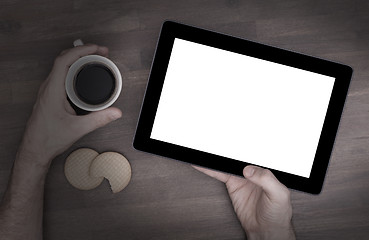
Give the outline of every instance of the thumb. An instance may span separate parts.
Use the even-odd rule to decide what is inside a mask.
[[[289,196],[289,190],[281,183],[278,180],[270,170],[254,166],[248,166],[244,168],[243,173],[246,179],[247,179],[256,185],[262,188],[268,197],[272,200],[282,200],[284,201],[286,196]]]
[[[122,116],[122,113],[120,109],[113,107],[112,107],[99,111],[93,112],[83,116],[80,116],[79,122],[78,126],[81,128],[77,131],[81,131],[81,134],[84,135],[97,129],[104,126],[109,123],[118,119]]]

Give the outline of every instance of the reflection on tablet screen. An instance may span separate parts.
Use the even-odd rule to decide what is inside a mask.
[[[271,62],[183,40],[176,38],[173,47],[160,99],[150,138],[189,148],[202,151],[285,172],[308,178],[310,174],[335,79],[331,77]]]

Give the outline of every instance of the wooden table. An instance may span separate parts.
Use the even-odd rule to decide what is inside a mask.
[[[369,29],[369,5],[366,0],[349,1],[345,0],[315,1],[306,0],[262,1],[217,0],[213,1],[145,0],[107,0],[103,1],[71,0],[56,1],[38,0],[33,1],[1,0],[0,8],[0,197],[4,193],[16,151],[32,108],[40,84],[47,76],[55,57],[64,49],[71,47],[73,40],[81,37],[84,41],[109,46],[110,58],[117,64],[123,75],[123,92],[115,105],[124,111],[123,118],[82,138],[63,154],[54,160],[48,175],[45,193],[45,212],[44,225],[45,239],[244,239],[245,235],[237,219],[223,184],[195,170],[187,164],[136,151],[131,146],[139,113],[161,24],[166,18],[276,46],[348,64],[354,68],[354,75],[322,193],[318,196],[292,191],[293,221],[298,239],[368,239],[369,233]],[[111,151],[121,152],[129,159],[133,170],[132,180],[125,190],[117,194],[112,194],[106,181],[94,191],[78,191],[67,182],[63,172],[65,157],[79,147],[90,147],[100,152]]]

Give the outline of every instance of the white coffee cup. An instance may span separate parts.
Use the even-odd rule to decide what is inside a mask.
[[[87,55],[79,59],[70,66],[66,79],[65,83],[65,87],[67,95],[72,103],[77,107],[83,110],[88,111],[97,111],[102,110],[109,107],[116,101],[120,94],[122,87],[122,78],[119,70],[113,62],[107,58],[99,55]],[[115,86],[113,91],[111,95],[107,100],[102,103],[97,104],[93,104],[87,103],[83,101],[77,92],[75,85],[77,76],[82,69],[88,65],[92,65],[93,64],[102,65],[110,71],[114,77],[115,81]]]

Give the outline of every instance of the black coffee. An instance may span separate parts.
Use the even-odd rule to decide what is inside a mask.
[[[115,87],[115,78],[113,74],[109,68],[103,65],[94,63],[86,65],[80,70],[76,76],[74,85],[77,96],[84,102],[88,104],[95,105],[101,104],[107,101],[113,95]]]

